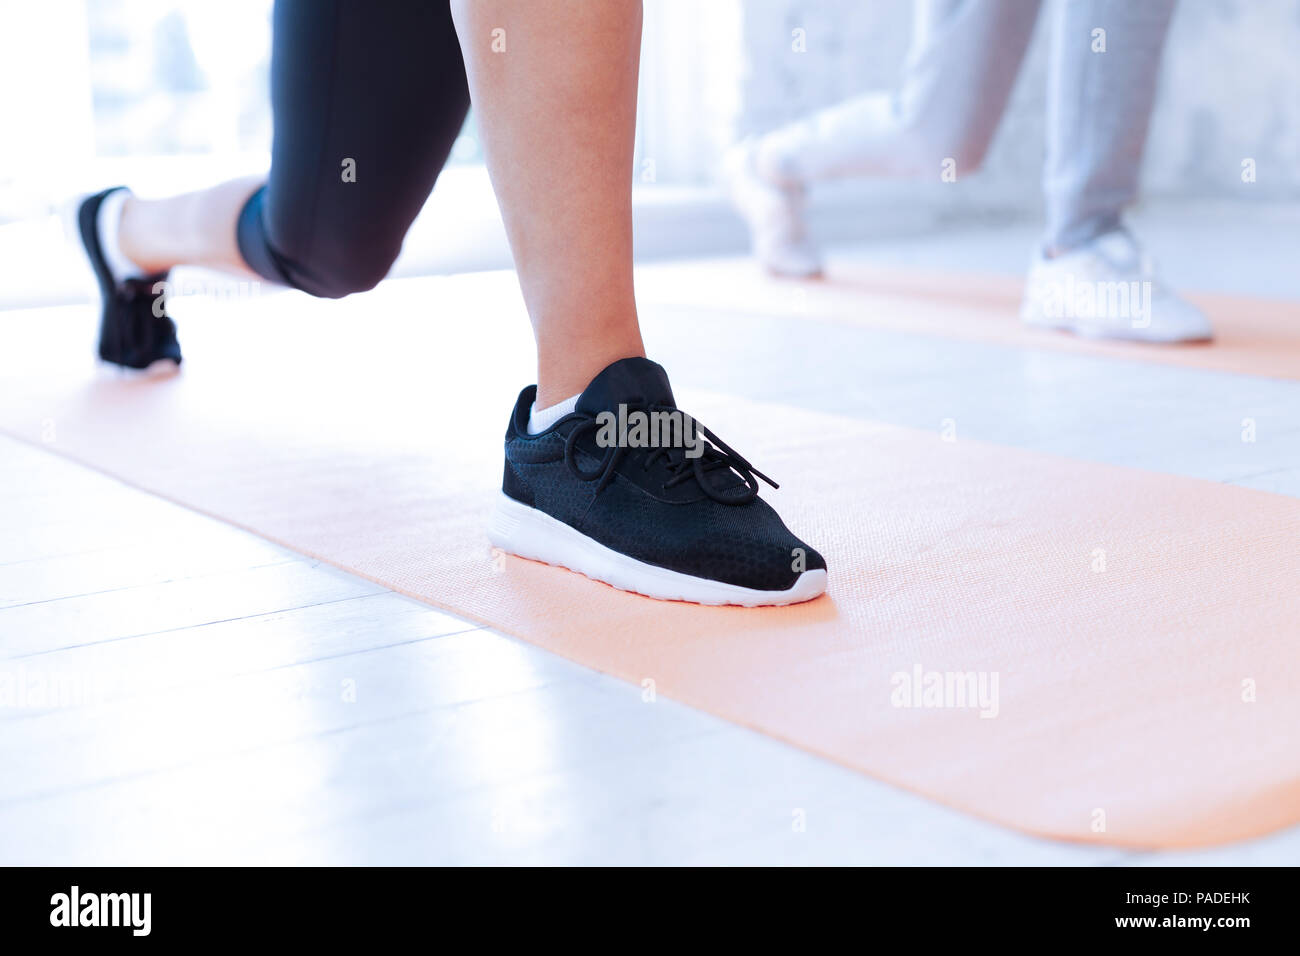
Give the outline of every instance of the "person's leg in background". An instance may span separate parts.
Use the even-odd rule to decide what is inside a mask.
[[[1048,93],[1047,154],[1043,180],[1047,217],[1042,246],[1032,265],[1022,315],[1029,324],[1070,329],[1092,335],[1170,342],[1210,338],[1212,331],[1204,314],[1159,285],[1139,246],[1122,225],[1122,210],[1135,200],[1164,45],[1176,0],[1076,0],[1060,4],[1053,27]],[[1132,293],[1113,309],[1108,296],[1092,295],[1088,301],[1071,301],[1071,291],[1099,282],[1119,282],[1139,292],[1136,308]]]
[[[152,315],[152,294],[131,285],[152,282],[176,265],[197,265],[265,279],[324,297],[338,297],[371,288],[386,274],[409,227],[427,199],[463,124],[470,103],[463,61],[447,3],[363,3],[350,0],[276,0],[270,73],[274,129],[270,175],[231,181],[206,190],[159,200],[137,199],[119,189],[83,203],[83,238],[105,286],[105,329],[132,340],[129,348],[118,348],[119,363],[143,368],[160,351],[179,353],[170,319]],[[100,211],[116,214],[107,223]]]
[[[1141,164],[1166,36],[1176,0],[1145,0],[1141,3],[1126,3],[1121,0],[1077,0],[1060,5],[1053,24],[1048,85],[1046,158],[1043,181],[1046,206],[1045,250],[1055,255],[1084,244],[1120,226],[1121,209],[1136,200]]]
[[[734,201],[750,225],[756,255],[764,266],[779,275],[812,275],[820,271],[820,254],[805,237],[803,203],[806,188],[818,182],[849,176],[939,178],[944,160],[953,159],[961,176],[980,167],[1002,116],[1035,25],[1039,4],[1034,0],[916,0],[913,37],[898,90],[869,92],[737,146],[727,157],[727,173]]]
[[[452,7],[463,49],[480,133],[537,344],[538,384],[521,391],[507,429],[502,494],[488,533],[493,545],[521,556],[560,565],[623,589],[658,597],[714,604],[787,604],[814,598],[825,589],[826,565],[820,555],[793,535],[758,494],[760,473],[710,433],[663,435],[647,444],[599,438],[603,414],[680,417],[665,369],[644,357],[633,288],[631,193],[641,16],[639,0],[454,0]]]

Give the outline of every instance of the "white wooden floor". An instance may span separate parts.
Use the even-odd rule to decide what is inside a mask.
[[[641,691],[128,487],[41,449],[0,437],[0,681],[8,677],[0,721],[0,864],[287,863],[782,863],[1093,864],[1150,862],[1154,856],[1052,843],[983,823],[670,701],[642,702]],[[1171,861],[1283,862],[1300,855],[1300,829],[1251,844]],[[64,694],[61,700],[38,699],[41,688]]]

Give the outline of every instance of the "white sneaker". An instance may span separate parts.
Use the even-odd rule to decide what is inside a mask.
[[[1108,232],[1082,247],[1055,258],[1045,258],[1040,250],[1031,264],[1021,308],[1021,319],[1028,326],[1069,330],[1083,336],[1160,343],[1170,343],[1211,340],[1214,331],[1204,313],[1158,282],[1152,261],[1144,255],[1135,238],[1122,228]]]
[[[820,252],[806,234],[804,223],[805,199],[803,186],[779,183],[761,173],[758,163],[758,141],[750,138],[731,148],[725,157],[723,169],[731,201],[749,226],[754,254],[763,267],[776,275],[805,278],[821,275],[822,267]]]

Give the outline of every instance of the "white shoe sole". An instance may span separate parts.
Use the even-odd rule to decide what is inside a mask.
[[[1145,329],[1115,325],[1092,324],[1078,320],[1051,319],[1022,313],[1022,322],[1026,327],[1045,330],[1071,333],[1082,338],[1168,345],[1213,341],[1213,333],[1171,333],[1167,331]]]
[[[779,279],[792,279],[796,280],[824,278],[824,270],[819,262],[815,264],[791,264],[759,256],[755,252],[755,257],[764,270],[770,275]]]
[[[111,376],[116,379],[137,380],[151,380],[169,378],[180,374],[180,364],[169,358],[157,359],[144,369],[137,369],[124,366],[96,357],[96,363],[105,376]]]
[[[566,568],[617,588],[658,599],[685,601],[706,605],[781,606],[804,602],[820,596],[826,589],[827,574],[824,569],[805,570],[789,589],[781,591],[756,590],[696,577],[645,563],[614,551],[558,520],[501,493],[488,528],[488,538],[494,546],[514,555]]]

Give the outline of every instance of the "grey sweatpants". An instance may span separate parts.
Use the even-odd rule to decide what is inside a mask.
[[[916,0],[914,35],[898,91],[867,93],[767,135],[763,151],[787,174],[805,182],[850,175],[939,177],[944,160],[955,159],[957,174],[973,172],[982,162],[1005,108],[1039,12],[1040,0]],[[1135,198],[1162,50],[1176,0],[1059,0],[1052,26],[1044,187],[1047,218],[1044,246],[1061,250],[1077,246],[1119,225],[1121,209]]]

